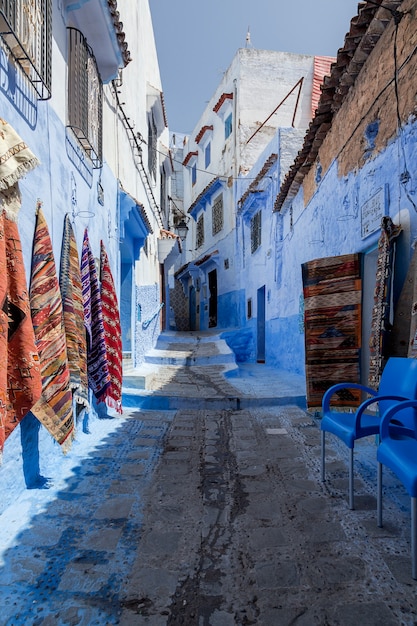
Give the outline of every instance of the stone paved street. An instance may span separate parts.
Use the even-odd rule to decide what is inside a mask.
[[[411,579],[408,496],[394,478],[385,473],[385,528],[376,528],[375,499],[375,443],[369,440],[358,445],[355,464],[358,474],[356,482],[357,511],[347,509],[347,457],[345,449],[329,437],[327,483],[319,481],[320,450],[318,420],[302,408],[303,380],[260,365],[248,366],[226,379],[219,366],[177,366],[175,371],[156,364],[154,374],[160,386],[152,392],[162,405],[179,403],[179,408],[157,409],[128,407],[121,419],[97,420],[90,435],[94,444],[89,452],[72,462],[58,488],[29,491],[5,511],[0,520],[9,528],[15,523],[16,535],[1,538],[1,626],[103,625],[200,626],[291,626],[413,625],[417,623],[417,583]],[[30,500],[37,500],[37,514],[25,520]],[[197,404],[193,392],[188,407],[185,400],[194,380],[198,388]],[[141,398],[127,389],[129,404]],[[169,403],[164,395],[164,384],[169,385]]]

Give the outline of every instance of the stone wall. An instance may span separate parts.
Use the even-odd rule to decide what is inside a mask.
[[[417,44],[417,33],[416,29],[417,7],[413,0],[406,0],[401,6],[401,11],[404,15],[399,24],[396,36],[394,20],[390,23],[364,65],[354,85],[332,123],[332,127],[318,152],[323,176],[335,158],[338,159],[338,171],[340,176],[347,176],[349,172],[359,169],[370,159],[374,158],[396,137],[398,130],[398,117],[403,124],[416,113],[417,56],[414,51]],[[310,200],[316,189],[316,170],[312,168],[303,182],[305,204]],[[398,73],[398,111],[396,93],[395,67]]]

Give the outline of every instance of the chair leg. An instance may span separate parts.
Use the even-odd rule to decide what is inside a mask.
[[[417,580],[417,497],[411,497],[411,547],[412,569],[412,579]]]
[[[382,464],[378,462],[377,465],[377,523],[378,527],[382,528],[383,524],[382,519]]]
[[[349,470],[349,507],[352,511],[354,508],[354,494],[353,473],[353,469],[354,449],[352,448],[350,449]]]
[[[325,432],[323,429],[321,432],[321,481],[325,483]]]

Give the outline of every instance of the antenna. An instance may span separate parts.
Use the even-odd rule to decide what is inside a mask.
[[[248,28],[246,36],[246,43],[245,47],[248,48],[252,48],[250,33],[250,26],[248,26]]]

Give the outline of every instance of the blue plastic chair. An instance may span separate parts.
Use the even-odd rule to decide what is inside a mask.
[[[325,433],[329,432],[339,437],[350,450],[349,469],[349,508],[354,509],[353,461],[355,440],[371,435],[379,434],[381,416],[392,406],[403,400],[417,400],[417,359],[392,357],[387,362],[382,374],[378,391],[357,383],[351,383],[347,382],[334,385],[325,392],[322,402],[321,439],[321,480],[325,482]],[[332,395],[343,389],[359,389],[364,393],[372,396],[361,403],[355,411],[350,413],[332,410],[331,405]],[[378,403],[378,412],[371,414],[364,412],[375,403]]]
[[[392,407],[382,416],[380,428],[380,444],[377,451],[378,468],[377,473],[377,525],[382,528],[382,465],[389,467],[403,484],[411,498],[411,542],[412,578],[417,580],[417,401],[406,401]],[[400,422],[404,427],[398,426]]]

